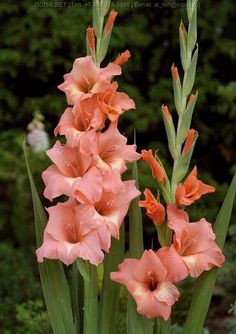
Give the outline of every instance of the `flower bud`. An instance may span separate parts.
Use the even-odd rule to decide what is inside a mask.
[[[121,66],[128,61],[131,56],[130,52],[131,51],[127,50],[126,51],[120,54],[113,63],[117,65]]]

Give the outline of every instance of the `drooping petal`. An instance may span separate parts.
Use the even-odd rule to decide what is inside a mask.
[[[154,291],[154,295],[157,300],[161,302],[163,302],[170,306],[172,306],[178,299],[180,295],[179,291],[178,290],[175,285],[174,285],[169,281],[163,281],[158,284],[158,288]]]
[[[73,183],[73,187],[72,191],[73,195],[79,202],[84,203],[89,202],[93,203],[97,202],[101,198],[102,190],[102,176],[98,169],[94,167],[93,167],[82,177]]]
[[[44,197],[48,198],[51,201],[55,198],[63,194],[68,195],[66,196],[71,196],[72,192],[72,185],[75,180],[75,178],[67,177],[63,176],[60,171],[55,165],[50,165],[42,174],[42,178],[45,184]]]
[[[158,256],[167,270],[167,275],[166,279],[172,282],[176,282],[180,281],[184,279],[188,276],[188,270],[183,260],[176,250],[173,244],[169,247],[163,247],[158,250],[157,253]]]
[[[59,243],[51,237],[47,232],[44,232],[44,242],[42,246],[36,250],[37,260],[40,264],[41,263],[44,261],[44,258],[53,259],[58,259],[57,244]]]
[[[97,265],[103,262],[104,256],[104,255],[101,249],[102,248],[98,234],[96,232],[92,233],[86,234],[81,242],[80,248],[79,245],[77,246],[79,251],[78,255],[82,258],[89,261],[92,264]]]
[[[121,72],[121,67],[118,65],[113,63],[109,63],[107,67],[103,68],[100,68],[100,73],[101,79],[107,82],[110,82],[113,77],[116,76],[121,75],[122,71]]]
[[[170,228],[176,232],[177,230],[181,229],[186,226],[187,223],[188,225],[189,219],[188,214],[183,210],[177,208],[177,206],[173,204],[169,204],[167,208],[168,225],[169,227]]]
[[[205,194],[215,192],[215,187],[208,185],[199,180],[198,181],[198,185],[199,187],[198,192],[200,196],[205,195]]]
[[[118,267],[119,272],[112,272],[110,273],[110,277],[112,280],[122,284],[125,285],[131,281],[134,280],[134,269],[137,265],[139,262],[139,260],[135,259],[125,259]]]
[[[168,304],[163,302],[159,302],[155,297],[154,293],[153,293],[149,291],[147,293],[143,295],[142,301],[138,302],[137,301],[137,298],[135,298],[135,295],[133,295],[135,299],[137,303],[137,308],[137,312],[145,316],[150,319],[156,318],[157,317],[161,317],[165,320],[168,320],[169,317],[171,312],[171,308]]]
[[[225,258],[220,248],[215,244],[214,244],[210,246],[208,250],[204,251],[205,252],[194,254],[196,255],[183,256],[183,260],[188,268],[191,276],[196,278],[197,277],[204,271],[208,271],[214,267],[216,266],[219,267],[224,263]]]

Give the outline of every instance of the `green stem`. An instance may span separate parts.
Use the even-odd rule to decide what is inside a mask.
[[[74,314],[74,318],[76,330],[76,333],[79,334],[83,332],[82,310],[83,306],[83,297],[84,299],[83,292],[83,279],[77,268],[76,263],[74,263],[72,269],[72,303]]]
[[[100,62],[98,60],[98,56],[99,54],[102,41],[103,29],[104,17],[100,15],[99,20],[99,25],[100,29],[99,30],[100,32],[97,38],[96,43],[96,64],[99,68],[100,66]]]
[[[97,334],[98,308],[98,285],[97,270],[96,266],[92,265],[89,263],[82,260],[77,260],[76,264],[77,264],[78,269],[83,277],[84,281],[84,315],[83,334]]]
[[[104,265],[104,269],[102,287],[100,295],[99,310],[99,334],[109,334],[113,332],[114,325],[116,322],[120,290],[120,284],[113,282],[110,278],[110,273],[117,270],[118,265],[123,261],[124,257],[124,244],[125,240],[124,231],[124,223],[120,230],[120,240],[112,239],[111,247],[110,252],[105,255]]]
[[[159,318],[156,319],[155,324],[154,334],[171,334],[171,323],[170,319],[166,321],[159,317]]]

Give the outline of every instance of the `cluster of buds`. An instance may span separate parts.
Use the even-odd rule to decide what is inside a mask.
[[[97,265],[103,261],[104,252],[109,252],[112,237],[119,239],[119,230],[130,205],[131,200],[140,195],[133,180],[121,181],[121,174],[127,170],[126,164],[137,160],[141,157],[136,151],[136,145],[127,145],[127,138],[120,133],[117,127],[119,116],[126,111],[135,108],[134,102],[127,94],[117,91],[118,85],[117,81],[112,81],[113,77],[121,74],[121,65],[129,53],[128,51],[118,57],[116,61],[103,68],[98,67],[91,56],[82,57],[75,60],[71,72],[64,76],[64,81],[59,87],[66,95],[68,107],[62,115],[54,131],[55,135],[59,134],[65,136],[66,144],[56,141],[54,147],[48,150],[47,154],[53,163],[42,175],[45,186],[44,196],[51,201],[59,196],[64,195],[68,197],[67,202],[59,202],[47,209],[50,217],[44,233],[44,240],[42,245],[37,251],[38,262],[42,262],[44,258],[53,259],[59,259],[67,265],[73,263],[76,259],[81,258]],[[91,31],[87,31],[91,48],[92,42]],[[110,23],[108,18],[107,29],[109,31]]]

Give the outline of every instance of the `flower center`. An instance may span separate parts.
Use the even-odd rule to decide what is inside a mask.
[[[69,237],[70,240],[68,240],[72,243],[76,243],[78,242],[78,238],[76,228],[77,227],[73,224],[74,225],[66,223],[65,226],[66,229],[68,233]]]
[[[148,274],[148,282],[149,288],[152,292],[153,291],[156,289],[157,285],[157,280],[156,282],[155,277],[152,271],[148,271],[147,276]]]
[[[197,243],[198,239],[197,235],[195,238],[191,239],[186,239],[182,245],[180,253],[180,255],[185,255],[183,254],[187,251],[185,250],[189,250],[189,248],[193,246]],[[192,255],[190,254],[185,254],[188,255]]]
[[[65,166],[70,168],[71,172],[75,178],[76,177],[77,177],[79,173],[78,172],[77,166],[78,168],[78,166],[76,162],[74,161],[66,161],[65,159],[64,164]]]
[[[105,159],[105,158],[113,153],[118,152],[116,151],[120,150],[121,146],[119,145],[114,145],[105,150],[100,154],[101,159]]]
[[[104,215],[105,215],[107,210],[109,210],[109,208],[111,208],[115,201],[113,200],[108,200],[108,201],[104,203],[105,202],[102,202],[98,204],[96,209],[99,214]]]

